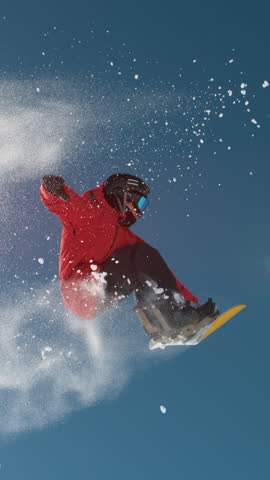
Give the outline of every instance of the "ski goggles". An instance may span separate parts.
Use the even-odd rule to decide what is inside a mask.
[[[132,193],[131,195],[128,195],[127,200],[129,200],[134,204],[135,208],[139,209],[139,210],[142,214],[145,211],[149,204],[149,200],[145,197],[141,195],[136,193]]]
[[[145,197],[143,196],[142,195],[137,203],[137,205],[141,213],[144,213],[149,204],[149,200]]]

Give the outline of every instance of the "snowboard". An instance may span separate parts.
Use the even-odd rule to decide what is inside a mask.
[[[149,349],[152,350],[159,348],[164,349],[169,346],[176,346],[197,345],[203,341],[217,330],[246,307],[246,305],[239,305],[232,308],[221,314],[213,321],[206,319],[196,325],[192,325],[184,327],[179,335],[172,339],[164,336],[157,340],[151,339],[149,343]]]

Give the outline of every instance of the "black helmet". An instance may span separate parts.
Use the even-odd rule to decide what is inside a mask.
[[[130,200],[138,210],[137,204],[141,196],[147,198],[150,192],[150,189],[143,180],[136,176],[128,174],[122,174],[118,173],[112,175],[104,182],[103,191],[105,198],[112,207],[119,212],[125,214],[126,219],[122,219],[121,224],[127,226],[132,225],[136,220],[127,207],[127,202]]]
[[[135,192],[147,197],[150,192],[150,188],[146,185],[144,181],[138,177],[128,174],[122,174],[118,173],[112,175],[105,181],[103,189],[107,196],[111,194],[122,196],[126,192]]]

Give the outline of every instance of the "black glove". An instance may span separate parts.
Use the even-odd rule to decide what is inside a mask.
[[[42,177],[42,184],[46,189],[48,191],[52,194],[63,199],[64,200],[69,202],[70,198],[65,191],[64,186],[64,180],[62,177],[58,176],[51,175],[47,175]]]

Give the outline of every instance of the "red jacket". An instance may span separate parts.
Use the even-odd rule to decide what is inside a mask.
[[[50,211],[59,217],[63,227],[62,234],[59,264],[60,278],[63,300],[68,310],[80,317],[90,319],[95,318],[96,297],[85,288],[85,281],[91,279],[93,272],[91,264],[97,265],[97,271],[102,272],[102,264],[116,249],[144,241],[126,227],[120,226],[118,222],[120,214],[113,209],[104,198],[102,190],[102,185],[80,196],[65,184],[65,190],[71,201],[66,201],[52,194],[42,185],[40,189],[41,200]],[[187,299],[197,304],[198,300],[177,280],[178,291]]]

